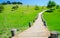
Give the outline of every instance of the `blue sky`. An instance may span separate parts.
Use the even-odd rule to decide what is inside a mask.
[[[26,5],[28,4],[31,5],[38,5],[42,6],[47,5],[47,4],[49,0],[0,0],[0,3],[4,1],[12,1],[10,2],[15,1],[19,1]],[[60,5],[60,0],[54,0],[56,3]]]

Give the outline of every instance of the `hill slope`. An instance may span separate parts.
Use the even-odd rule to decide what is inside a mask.
[[[0,34],[1,38],[8,38],[9,37],[11,33],[10,34],[10,30],[14,28],[19,29],[19,31],[22,31],[28,28],[29,22],[32,22],[33,24],[33,21],[36,17],[39,12],[43,10],[42,7],[39,7],[39,10],[35,10],[35,6],[30,6],[18,5],[4,5],[4,9],[2,13],[0,13]],[[14,7],[17,6],[19,7],[15,9]],[[12,10],[12,8],[13,8],[13,9]]]
[[[58,9],[53,10],[53,12],[48,13],[50,12],[45,12],[43,15],[43,16],[47,23],[47,25],[50,31],[59,31],[60,33],[60,8]]]

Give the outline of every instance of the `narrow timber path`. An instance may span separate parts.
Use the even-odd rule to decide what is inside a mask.
[[[50,33],[48,29],[46,29],[48,28],[44,26],[43,22],[41,16],[42,18],[42,13],[43,13],[47,10],[43,10],[45,11],[40,12],[37,19],[31,28],[30,28],[19,34],[13,37],[14,38],[48,38],[50,35]]]

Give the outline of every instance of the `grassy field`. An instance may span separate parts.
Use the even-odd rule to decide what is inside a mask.
[[[43,15],[43,16],[47,23],[47,25],[50,31],[56,31],[60,32],[60,8],[58,9],[53,10],[53,12],[45,12]]]
[[[15,28],[20,30],[19,31],[19,32],[23,31],[28,28],[30,27],[28,26],[30,21],[31,22],[33,23],[34,18],[35,19],[39,12],[43,10],[42,7],[39,7],[39,10],[35,10],[35,6],[29,6],[25,5],[27,6],[23,5],[18,5],[18,9],[17,9],[13,11],[12,12],[12,7],[16,5],[4,5],[4,9],[2,13],[0,13],[0,38],[8,38],[9,37],[11,33],[10,34],[11,29]]]

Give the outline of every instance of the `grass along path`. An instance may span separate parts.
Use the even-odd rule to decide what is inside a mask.
[[[47,25],[50,31],[56,31],[60,32],[60,8],[58,9],[53,10],[53,12],[49,12],[51,13],[47,12],[43,13],[43,16],[47,23]]]
[[[48,30],[44,25],[42,21],[42,18],[41,17],[43,12],[46,12],[44,11],[40,12],[42,13],[39,13],[37,20],[35,22],[32,27],[28,29],[23,32],[18,34],[14,37],[12,38],[48,38],[50,36],[50,32]]]
[[[12,12],[12,7],[17,6],[15,5],[4,5],[4,9],[2,13],[0,13],[0,38],[9,38],[11,35],[10,31],[12,31],[10,30],[14,28],[19,29],[19,32],[21,32],[27,29],[28,27],[29,29],[29,22],[32,22],[33,24],[33,21],[36,17],[40,11],[44,10],[45,9],[41,9],[43,8],[39,6],[39,10],[35,10],[35,6],[29,6],[29,7],[22,5],[17,5],[18,7],[18,9],[17,9],[13,11]]]

